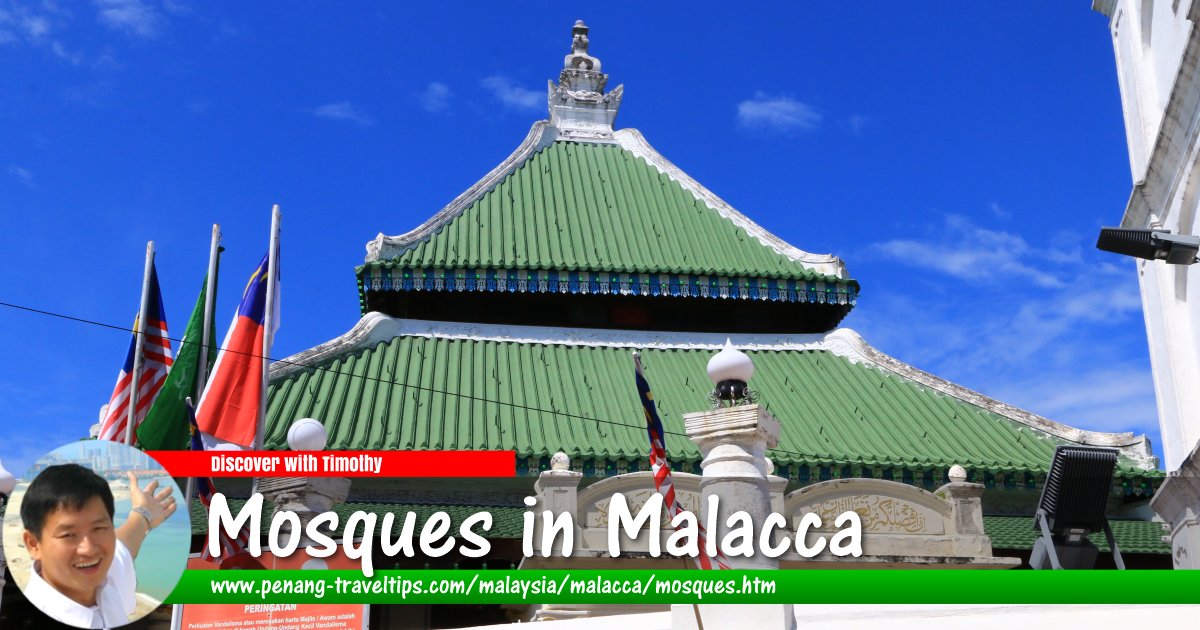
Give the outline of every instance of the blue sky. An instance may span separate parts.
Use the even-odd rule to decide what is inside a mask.
[[[217,322],[227,323],[241,285],[266,251],[270,204],[283,205],[283,307],[275,355],[283,357],[340,335],[359,317],[353,270],[376,233],[399,234],[419,224],[508,155],[545,111],[545,81],[557,77],[576,18],[591,25],[591,50],[625,94],[617,126],[639,128],[659,151],[744,213],[803,250],[841,255],[863,287],[859,305],[846,321],[880,349],[938,375],[1062,422],[1094,430],[1146,432],[1162,452],[1133,263],[1093,249],[1098,227],[1119,222],[1131,185],[1108,22],[1085,3],[915,3],[852,9],[840,3],[789,3],[748,7],[714,3],[527,3],[332,5],[307,2],[203,3],[178,0],[104,0],[64,4],[0,1],[0,300],[128,327],[137,308],[145,241],[154,241],[171,332],[181,334],[203,276],[211,223],[222,223],[226,249]],[[43,452],[83,435],[110,394],[128,343],[128,334],[0,308],[0,456],[10,470],[21,470]]]

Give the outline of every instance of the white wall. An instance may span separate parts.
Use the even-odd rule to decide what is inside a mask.
[[[1174,233],[1197,234],[1197,205],[1200,201],[1200,143],[1196,142],[1200,119],[1200,69],[1196,68],[1200,45],[1192,29],[1200,6],[1193,8],[1194,0],[1095,0],[1093,8],[1109,16],[1127,135],[1133,189],[1123,222],[1125,227],[1170,229]],[[1200,296],[1200,264],[1189,267],[1169,265],[1162,262],[1138,261],[1138,271],[1155,382],[1166,469],[1175,470],[1200,439]]]

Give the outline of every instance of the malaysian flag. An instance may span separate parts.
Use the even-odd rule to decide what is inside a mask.
[[[652,393],[643,372],[640,356],[633,352],[637,388],[646,420],[650,449],[649,455],[656,491],[663,496],[664,504],[671,519],[684,510],[676,498],[665,448],[665,431],[656,409]],[[694,560],[700,569],[730,569],[726,560],[719,550],[715,558],[710,558],[705,551],[707,533],[697,517],[699,554]]]
[[[264,336],[273,335],[274,330],[266,331],[267,296],[269,283],[273,281],[278,290],[278,273],[269,273],[269,253],[263,259],[250,278],[196,410],[197,422],[202,431],[205,445],[211,448],[218,445],[235,445],[242,448],[250,448],[255,442],[264,389],[263,376],[268,364],[264,354]],[[273,328],[278,326],[278,298],[271,307],[274,312]]]
[[[211,553],[206,538],[202,548],[201,559],[215,563],[220,567],[227,561],[236,558],[240,559],[248,557],[247,549],[250,543],[250,531],[244,526],[235,538],[227,534],[224,528],[218,527],[218,539],[220,547],[220,556],[215,556]],[[210,477],[195,477],[195,485],[197,496],[207,514],[210,508],[212,497],[216,490]],[[199,429],[196,424],[194,407],[189,396],[185,402],[189,423],[189,431],[191,435],[191,449],[197,451],[204,451]]]
[[[173,360],[161,293],[155,267],[151,262],[148,289],[146,319],[144,328],[143,361],[137,387],[137,403],[134,429],[142,422],[166,379]],[[98,438],[124,443],[126,439],[130,400],[137,342],[137,335],[135,331],[99,431]],[[137,445],[136,431],[131,434],[131,445]],[[138,323],[135,317],[134,331],[138,330]]]

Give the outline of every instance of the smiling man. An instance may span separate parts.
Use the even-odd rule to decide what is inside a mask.
[[[170,486],[155,493],[158,483],[153,481],[144,489],[139,488],[136,477],[129,473],[132,509],[129,516],[119,528],[114,525],[114,498],[107,481],[92,471],[77,464],[50,466],[41,472],[28,487],[21,504],[20,512],[24,528],[24,541],[34,565],[24,595],[45,613],[65,623],[84,628],[110,628],[127,624],[136,604],[134,560],[146,535],[176,509]]]

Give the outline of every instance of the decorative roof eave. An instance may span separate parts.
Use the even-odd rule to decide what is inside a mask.
[[[684,297],[840,305],[854,306],[857,302],[858,286],[856,281],[687,274],[529,269],[461,268],[411,268],[380,260],[356,268],[362,313],[368,312],[367,291],[558,293],[602,295],[627,295]]]
[[[392,338],[405,336],[517,343],[650,349],[720,350],[730,334],[633,331],[443,322],[394,318],[380,313],[368,313],[349,331],[340,337],[272,364],[269,375],[272,381],[283,379],[299,371],[372,346]],[[1084,430],[1062,424],[991,398],[918,369],[873,348],[852,329],[840,328],[825,333],[813,334],[732,334],[739,349],[763,351],[823,351],[888,372],[934,391],[1009,419],[1041,433],[1076,443],[1117,448],[1133,463],[1149,472],[1158,468],[1146,436],[1135,436],[1131,433],[1107,433]]]
[[[614,137],[621,147],[642,158],[661,172],[677,182],[707,206],[742,229],[765,246],[790,259],[818,272],[845,280],[849,278],[844,261],[831,254],[815,254],[798,249],[770,232],[737,210],[675,165],[654,149],[637,129],[628,128],[615,131]]]

